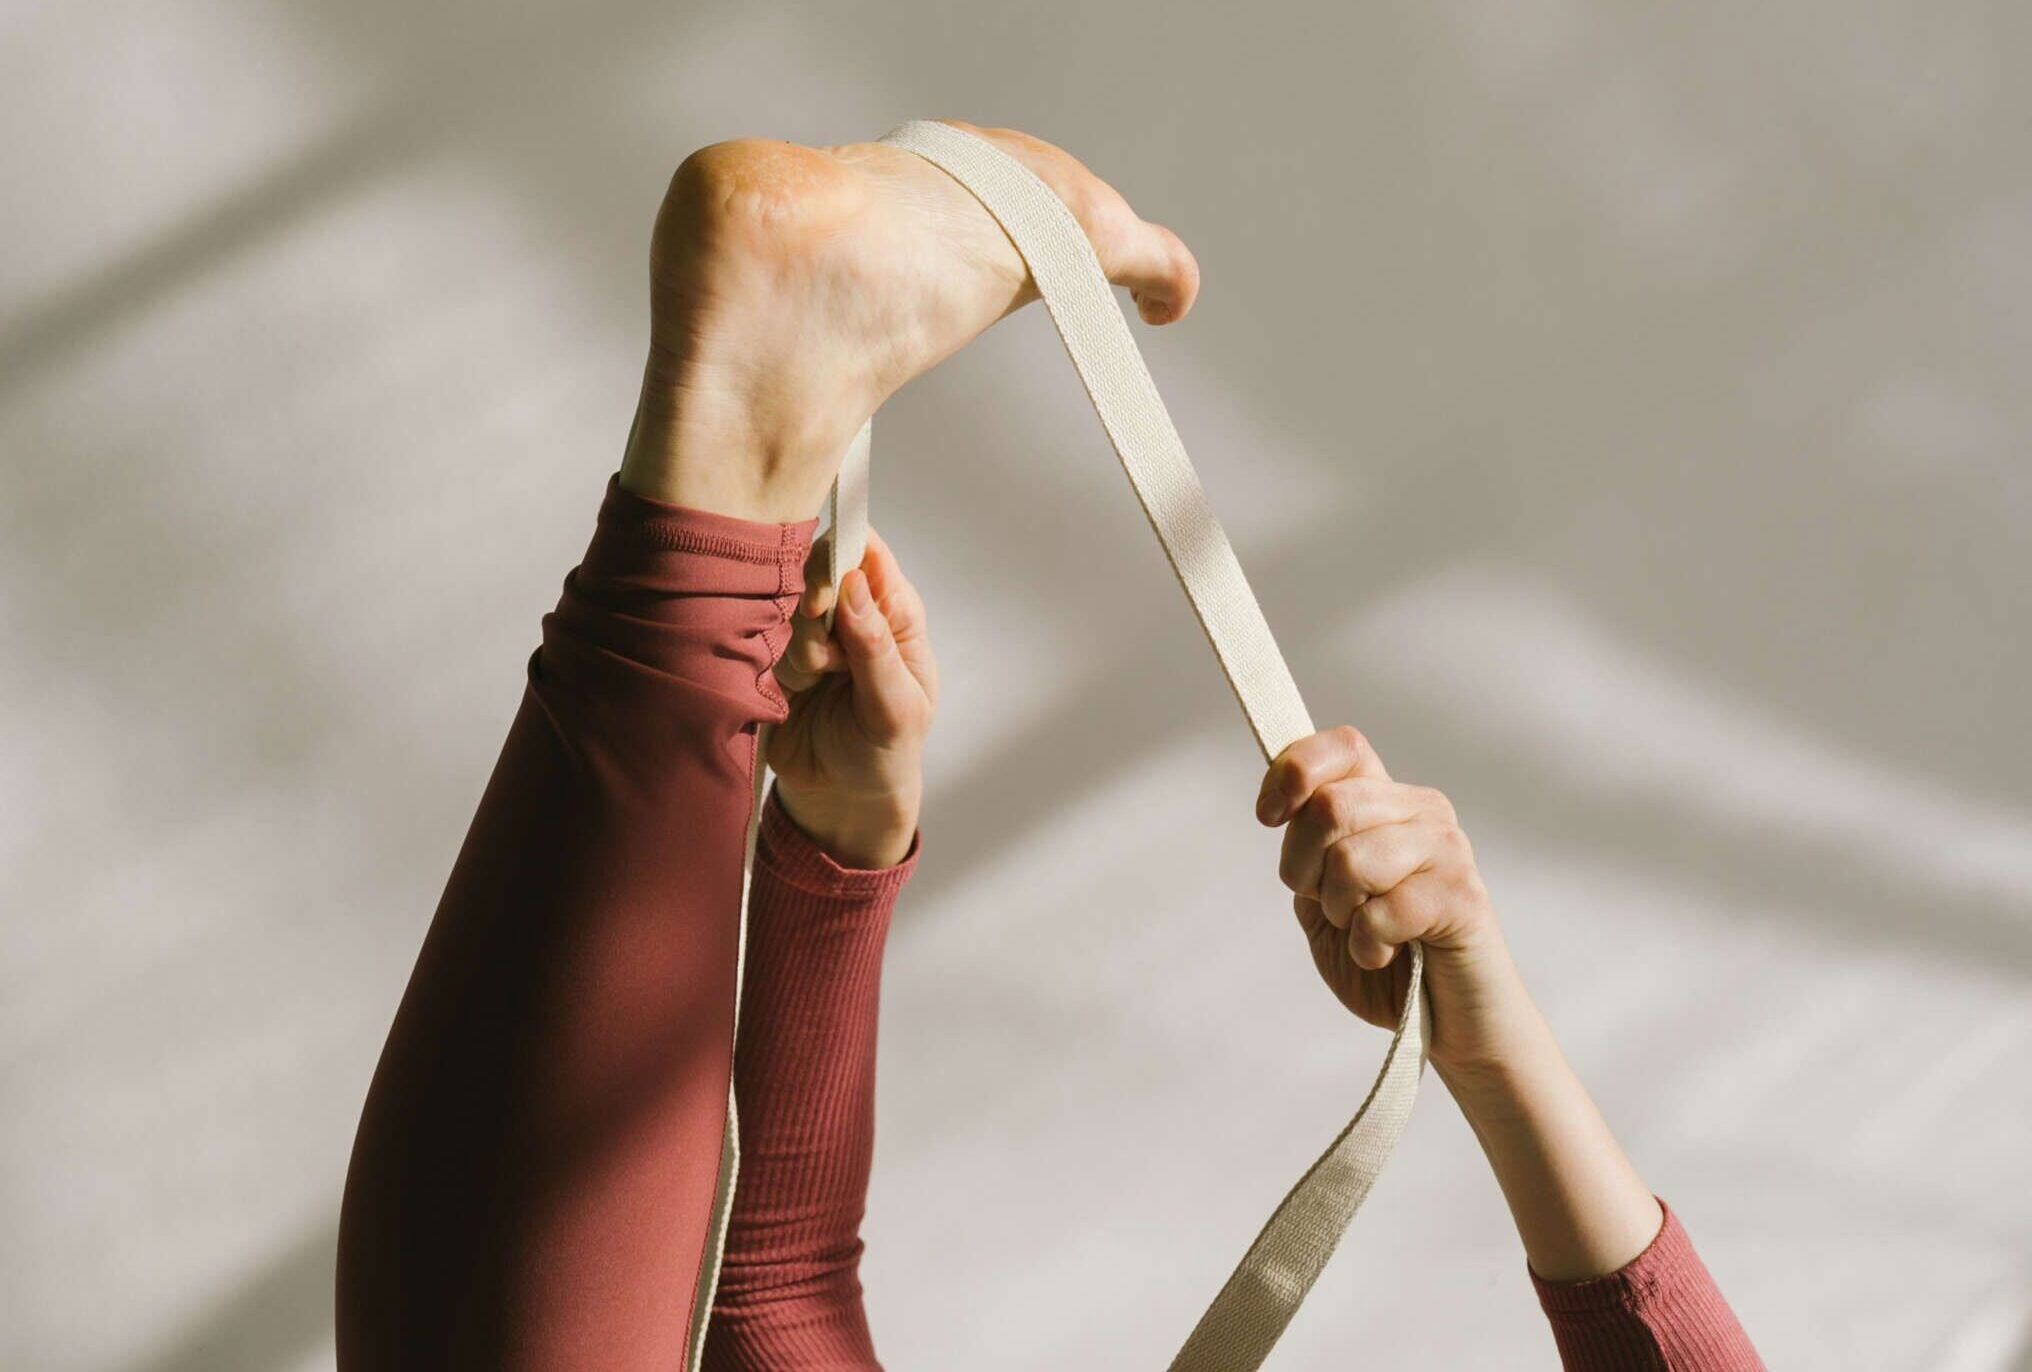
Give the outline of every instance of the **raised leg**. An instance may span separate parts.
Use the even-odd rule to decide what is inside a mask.
[[[338,1333],[342,1368],[671,1368],[683,1366],[706,1261],[730,1079],[742,869],[758,728],[785,712],[771,672],[785,641],[816,508],[846,442],[883,398],[1031,296],[1017,253],[971,197],[917,157],[875,144],[816,150],[751,140],[707,149],[685,162],[666,197],[652,248],[653,335],[638,422],[590,548],[545,624],[521,707],[420,954],[365,1106],[346,1189],[339,1250]],[[1018,134],[992,132],[1074,206],[1112,277],[1132,288],[1147,321],[1168,323],[1189,309],[1198,281],[1191,255],[1063,152]]]

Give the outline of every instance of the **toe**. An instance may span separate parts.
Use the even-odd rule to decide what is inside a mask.
[[[985,138],[1026,165],[1064,201],[1087,234],[1110,281],[1129,289],[1145,322],[1160,325],[1182,319],[1192,307],[1199,290],[1200,272],[1193,254],[1173,231],[1140,218],[1121,194],[1068,153],[1054,145],[1015,130],[982,128],[952,120],[955,126]]]
[[[1164,226],[1138,221],[1128,235],[1128,240],[1114,267],[1110,269],[1110,279],[1129,287],[1144,322],[1154,325],[1168,324],[1184,317],[1196,301],[1201,277],[1196,259],[1180,238]]]

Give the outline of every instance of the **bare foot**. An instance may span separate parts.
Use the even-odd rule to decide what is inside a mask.
[[[651,249],[652,339],[638,418],[622,471],[622,485],[645,496],[745,518],[782,523],[814,514],[857,427],[891,394],[1036,295],[1014,245],[970,193],[936,167],[910,153],[874,142],[819,149],[763,140],[742,140],[702,148],[678,169],[659,213]],[[1198,292],[1198,268],[1190,252],[1171,231],[1140,219],[1121,196],[1063,150],[1018,132],[961,125],[1025,163],[1065,201],[1083,226],[1110,280],[1129,288],[1146,323],[1165,324],[1185,316]]]

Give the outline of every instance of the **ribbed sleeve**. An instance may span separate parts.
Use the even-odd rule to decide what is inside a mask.
[[[1676,1215],[1660,1200],[1665,1215],[1660,1231],[1646,1250],[1623,1268],[1602,1278],[1576,1283],[1550,1283],[1531,1275],[1567,1372],[1635,1372],[1639,1369],[1678,1372],[1761,1372],[1764,1366],[1736,1316],[1708,1273]]]
[[[858,1279],[861,1223],[872,1159],[876,1032],[881,962],[894,900],[916,865],[917,845],[900,865],[877,872],[840,867],[795,826],[772,795],[763,813],[750,899],[747,956],[735,1075],[741,1125],[741,1162],[722,1274],[706,1345],[705,1366],[713,1372],[754,1372],[761,1369],[877,1369]]]

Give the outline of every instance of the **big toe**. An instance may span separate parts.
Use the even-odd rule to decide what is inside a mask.
[[[1200,282],[1199,267],[1192,253],[1173,231],[1140,218],[1122,195],[1073,156],[1054,145],[1012,129],[982,129],[958,120],[953,125],[987,139],[1029,167],[1065,202],[1087,234],[1110,281],[1129,289],[1145,322],[1162,325],[1183,318],[1196,300]]]
[[[1129,239],[1114,270],[1110,270],[1110,279],[1129,288],[1142,319],[1150,325],[1165,325],[1184,317],[1196,300],[1201,281],[1197,260],[1179,237],[1168,228],[1139,220],[1129,234]]]

